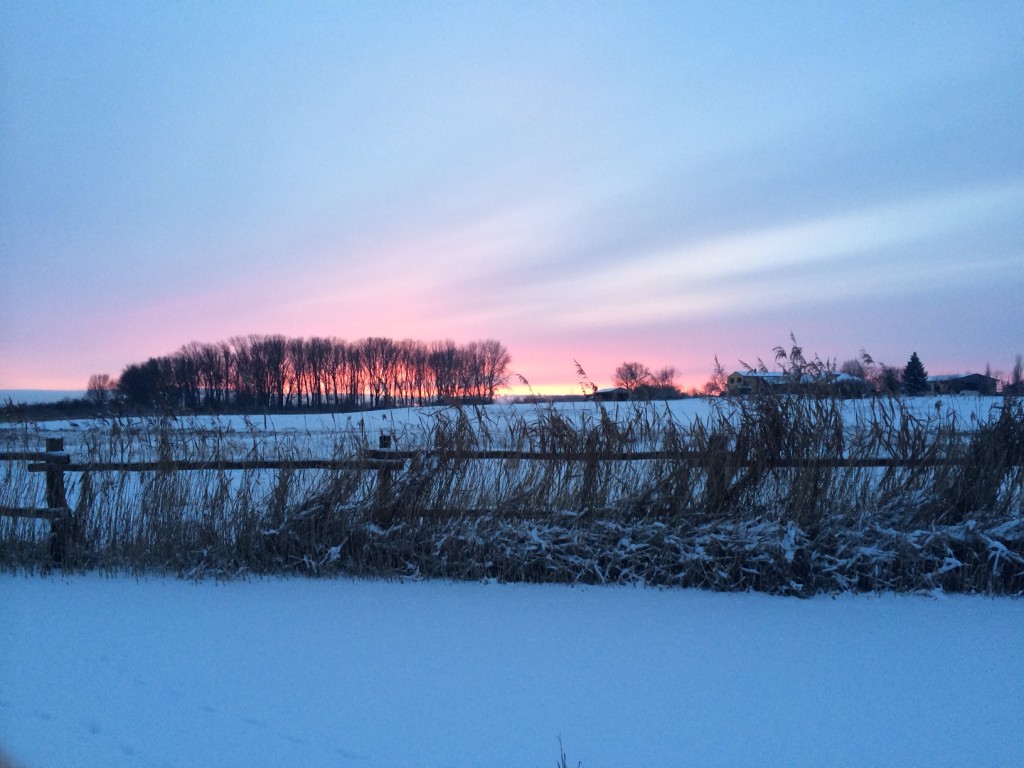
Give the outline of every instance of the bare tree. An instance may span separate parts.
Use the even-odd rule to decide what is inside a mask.
[[[427,344],[410,339],[397,342],[385,337],[370,337],[351,344],[335,338],[288,338],[278,335],[237,336],[215,345],[192,342],[171,355],[126,368],[121,380],[126,401],[140,408],[218,409],[232,403],[244,410],[334,406],[338,408],[401,406],[431,401],[491,400],[508,379],[509,353],[499,341],[487,339],[460,346],[449,340]],[[98,387],[92,396],[98,401],[103,398]]]
[[[653,374],[653,386],[664,389],[677,389],[676,380],[678,376],[678,372],[676,368],[672,366],[665,366]]]
[[[313,337],[306,342],[305,351],[310,378],[307,385],[311,405],[319,408],[323,405],[323,401],[332,368],[332,342],[328,339],[317,337]]]
[[[624,363],[617,368],[613,376],[613,382],[616,387],[620,387],[634,392],[637,388],[650,383],[653,379],[653,375],[648,367],[639,362],[634,361]]]
[[[890,394],[894,394],[900,391],[902,370],[898,366],[885,365],[880,366],[880,373],[878,381],[878,387],[880,392]]]
[[[168,358],[172,379],[175,397],[171,407],[180,406],[189,411],[196,411],[200,409],[199,364],[199,358],[193,354],[193,350],[183,347],[178,353]]]
[[[233,358],[228,343],[210,344],[199,344],[194,342],[186,347],[195,358],[199,389],[202,393],[205,407],[209,409],[216,409],[226,404]]]
[[[509,379],[508,367],[511,361],[508,351],[498,340],[487,339],[479,342],[481,373],[481,377],[483,385],[483,396],[492,401],[497,389],[506,385]]]
[[[1015,358],[1015,362],[1008,380],[1004,383],[1003,392],[1010,395],[1017,396],[1024,395],[1024,356],[1017,354]]]
[[[451,339],[432,343],[429,358],[429,365],[434,375],[434,394],[440,400],[447,400],[455,397],[458,384],[458,373],[461,366],[461,354],[459,349]]]
[[[117,388],[117,383],[109,374],[95,374],[89,377],[86,392],[86,397],[97,406],[104,406],[110,399],[114,390]]]
[[[862,378],[867,378],[867,373],[864,366],[858,358],[845,360],[839,367],[839,371],[845,374]]]
[[[308,404],[312,405],[312,387],[313,375],[308,353],[308,344],[302,337],[287,339],[286,344],[288,383],[287,399],[290,406],[293,398],[296,407],[302,408],[304,394],[308,400]]]

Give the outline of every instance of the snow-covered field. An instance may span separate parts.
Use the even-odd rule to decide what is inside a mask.
[[[0,446],[41,451],[46,437],[62,437],[74,461],[97,460],[97,448],[104,459],[143,460],[152,457],[142,449],[147,442],[155,444],[159,433],[171,434],[176,455],[182,458],[199,458],[212,452],[222,457],[240,458],[283,454],[293,458],[327,458],[363,447],[377,448],[379,435],[391,436],[393,448],[406,449],[428,448],[439,425],[452,428],[460,417],[479,439],[479,448],[513,448],[517,428],[550,418],[553,413],[573,426],[597,424],[604,410],[620,425],[665,425],[669,420],[685,432],[697,421],[705,424],[718,417],[736,418],[743,399],[698,397],[670,401],[609,403],[567,402],[532,404],[499,403],[461,408],[434,406],[376,410],[351,413],[201,416],[176,417],[165,421],[158,418],[85,419],[0,423]],[[906,414],[926,422],[956,423],[959,429],[969,430],[998,417],[1004,399],[967,394],[896,399],[842,400],[843,420],[851,429],[877,419],[872,409],[887,407],[896,423]],[[131,446],[131,454],[116,455],[118,442]],[[663,446],[636,444],[637,449],[657,449]]]
[[[56,403],[65,399],[77,399],[84,398],[87,390],[4,389],[0,389],[0,405],[10,402],[17,405],[26,404]]]
[[[3,575],[0,586],[0,743],[18,763],[33,768],[148,766],[458,767],[555,765],[561,736],[570,764],[590,767],[657,766],[1024,766],[1024,601],[948,596],[846,596],[805,600],[676,590],[294,579],[221,583],[76,576],[68,579]]]

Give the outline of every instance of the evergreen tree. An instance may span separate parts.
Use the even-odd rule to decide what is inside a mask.
[[[903,372],[903,386],[905,393],[912,395],[918,395],[926,392],[928,388],[927,379],[928,375],[916,352],[913,352]]]
[[[1020,396],[1024,395],[1024,356],[1017,354],[1013,368],[1009,378],[1004,384],[1003,393],[1009,396]]]

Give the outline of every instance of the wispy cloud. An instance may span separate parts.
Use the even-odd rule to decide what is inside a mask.
[[[980,263],[964,263],[961,256],[937,249],[925,260],[905,260],[899,250],[923,243],[935,243],[964,229],[1024,213],[1024,183],[1009,183],[940,194],[818,218],[680,244],[613,263],[594,263],[590,272],[543,286],[541,301],[552,302],[547,320],[565,325],[640,323],[669,318],[683,318],[731,307],[735,310],[758,295],[766,299],[767,285],[785,272],[792,281],[795,269],[803,272],[803,283],[814,282],[821,294],[838,297],[847,294],[852,284],[874,282],[897,292],[907,286],[929,284],[981,269]],[[863,269],[862,261],[882,258],[886,279]],[[807,293],[783,291],[772,303],[803,301]],[[834,280],[834,266],[846,264],[849,268],[843,281]],[[576,299],[569,305],[556,303],[558,297],[570,295]]]

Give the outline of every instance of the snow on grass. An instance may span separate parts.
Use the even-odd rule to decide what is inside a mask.
[[[215,583],[78,576],[66,579],[2,575],[0,581],[0,743],[24,766],[226,766],[381,767],[552,766],[561,736],[570,764],[593,768],[632,766],[1020,766],[1024,762],[1024,602],[1007,598],[899,596],[792,599],[673,590],[424,582],[404,583],[286,579]]]
[[[512,425],[531,424],[555,414],[570,424],[593,423],[604,410],[617,423],[665,424],[669,419],[685,429],[698,421],[708,423],[714,415],[737,414],[745,399],[697,397],[670,401],[608,403],[560,402],[545,404],[497,404],[459,408],[444,406],[413,407],[344,413],[209,416],[205,415],[176,417],[165,420],[154,417],[127,417],[115,421],[124,443],[132,445],[130,454],[107,457],[103,460],[141,460],[153,458],[139,445],[155,441],[164,430],[176,438],[175,446],[193,459],[211,452],[236,458],[282,454],[295,458],[329,458],[339,453],[349,453],[357,446],[376,448],[380,434],[391,435],[396,449],[426,448],[439,423],[455,421],[461,412],[476,435],[489,434],[491,447],[506,448]],[[878,419],[873,409],[882,409],[897,423],[906,414],[923,420],[954,421],[967,430],[997,418],[1004,399],[971,395],[841,400],[843,419],[853,426]],[[12,451],[20,441],[22,450],[41,450],[46,437],[64,437],[66,449],[77,462],[96,458],[97,449],[116,454],[117,437],[111,437],[113,421],[106,419],[77,419],[0,424],[0,443]]]

